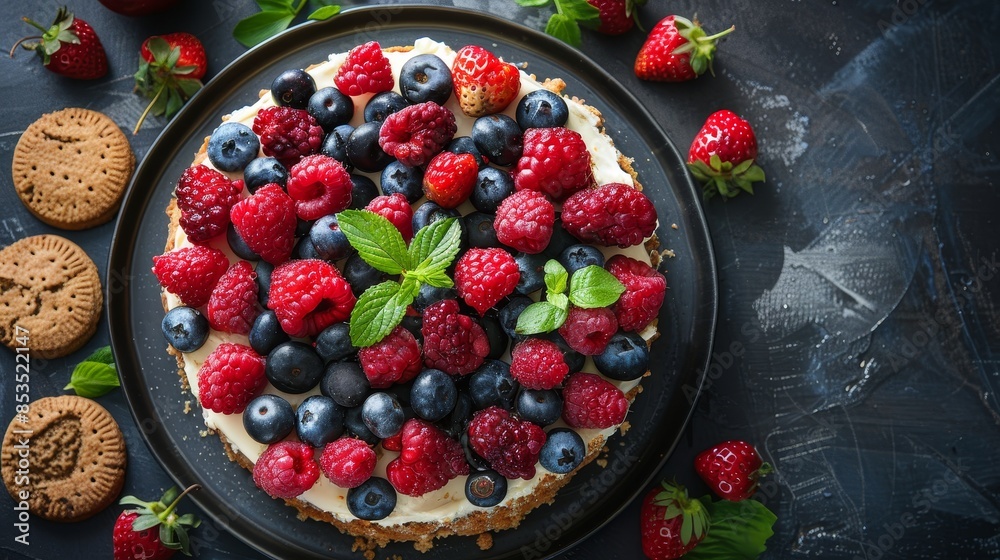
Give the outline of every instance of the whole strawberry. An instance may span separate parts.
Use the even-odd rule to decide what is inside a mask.
[[[159,501],[145,502],[129,495],[120,500],[120,504],[140,506],[134,509],[123,511],[116,521],[113,532],[113,560],[162,560],[171,558],[178,550],[190,557],[188,530],[195,528],[200,524],[200,520],[193,514],[178,515],[175,510],[181,499],[191,491],[201,487],[197,485],[192,485],[180,493],[176,487],[169,489]]]
[[[644,553],[650,560],[669,560],[679,558],[688,552],[704,539],[708,532],[710,521],[709,516],[701,501],[689,498],[683,486],[664,482],[661,487],[651,489],[643,499],[640,512],[641,540]]]
[[[512,64],[504,62],[485,48],[473,44],[459,49],[452,66],[452,74],[454,94],[463,112],[469,117],[477,117],[502,111],[514,100],[520,90],[520,71]]]
[[[677,15],[670,15],[659,22],[650,32],[635,60],[634,71],[637,77],[644,80],[675,82],[691,80],[711,69],[717,40],[733,31],[735,26],[709,37],[697,22]]]
[[[60,7],[52,25],[48,29],[26,17],[22,20],[42,31],[42,35],[23,38],[16,43],[10,52],[11,57],[18,44],[27,50],[33,50],[38,53],[47,69],[57,74],[76,79],[97,79],[107,74],[108,64],[106,53],[94,29],[85,21],[76,17],[64,7]]]
[[[764,170],[755,163],[758,152],[756,136],[749,123],[729,110],[721,110],[710,115],[700,130],[695,136],[689,150],[687,164],[693,175],[703,183],[703,192],[706,200],[718,194],[729,199],[744,191],[753,194],[753,183],[765,180]]]
[[[203,45],[197,37],[188,33],[177,32],[161,36],[152,36],[145,40],[140,49],[139,68],[135,75],[135,91],[151,100],[134,128],[134,133],[138,131],[148,113],[170,119],[190,97],[202,87],[201,78],[205,75],[207,68],[207,59]]]
[[[772,468],[768,463],[764,463],[754,447],[745,441],[730,439],[700,453],[695,460],[695,470],[718,497],[731,501],[740,501],[751,497],[758,488],[759,478],[771,472]]]
[[[600,13],[595,30],[601,33],[611,35],[620,35],[632,29],[635,25],[637,17],[637,8],[645,4],[646,0],[587,0],[588,3],[598,9]]]

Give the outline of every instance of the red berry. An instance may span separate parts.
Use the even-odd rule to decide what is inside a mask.
[[[267,107],[260,110],[254,119],[252,129],[260,138],[263,154],[274,157],[287,167],[292,166],[303,157],[318,152],[322,144],[324,133],[314,118],[305,110],[281,106],[283,107]]]
[[[344,437],[327,444],[324,448],[320,458],[320,466],[325,476],[333,483],[343,488],[352,488],[356,487],[371,477],[377,462],[376,452],[364,442],[356,438]]]
[[[384,449],[388,451],[402,451],[402,446],[401,433],[389,437],[382,440],[381,444]]]
[[[195,484],[178,495],[176,487],[169,489],[159,501],[146,502],[129,495],[121,500],[138,506],[120,514],[115,523],[113,530],[113,560],[135,560],[140,559],[163,560],[170,558],[179,550],[186,555],[190,555],[188,531],[199,525],[200,521],[194,514],[180,515],[175,508],[180,500],[190,491],[200,487]],[[135,525],[138,518],[141,529],[136,530]]]
[[[758,487],[760,477],[771,472],[771,466],[763,461],[755,448],[750,444],[741,440],[729,440],[705,450],[696,457],[694,464],[699,475],[718,497],[731,501],[740,501],[752,497]]]
[[[413,236],[413,227],[412,222],[413,212],[412,208],[404,195],[400,193],[394,193],[391,195],[380,195],[373,199],[366,207],[366,209],[382,216],[389,220],[400,232],[404,240],[409,241]]]
[[[264,359],[248,346],[232,343],[221,343],[205,360],[198,372],[198,397],[204,407],[215,412],[226,414],[242,413],[246,406],[264,387],[267,383],[264,366]]]
[[[721,110],[710,115],[693,140],[688,153],[688,167],[696,178],[702,182],[705,197],[710,198],[718,193],[726,197],[734,197],[742,191],[753,193],[752,183],[766,180],[764,172],[755,162],[758,152],[756,136],[749,123],[729,110]]]
[[[221,250],[211,247],[196,245],[179,248],[153,258],[153,272],[162,287],[179,298],[185,306],[200,307],[207,303],[216,284],[229,267],[229,260]]]
[[[573,428],[591,428],[604,429],[621,424],[628,412],[629,402],[621,390],[597,374],[580,372],[570,375],[563,390],[564,405],[562,418]]]
[[[515,260],[508,252],[498,248],[471,248],[457,261],[454,279],[458,294],[469,305],[475,309],[482,315],[515,289],[520,277],[519,269]]]
[[[379,342],[359,350],[358,359],[366,376],[369,380],[372,388],[385,388],[397,383],[404,383],[413,379],[421,370],[421,352],[419,343],[410,331],[401,326],[397,326]]]
[[[138,131],[146,115],[150,113],[170,119],[190,97],[202,87],[201,78],[205,75],[207,68],[207,59],[204,47],[198,38],[188,33],[179,32],[147,38],[140,47],[140,57],[142,61],[135,76],[135,91],[150,100],[145,111],[132,131]]]
[[[503,200],[497,209],[494,224],[498,240],[503,244],[525,253],[534,254],[540,253],[547,246],[552,235],[555,218],[555,210],[553,204],[540,192],[529,190],[523,190],[514,193]]]
[[[523,152],[515,167],[513,174],[516,190],[532,190],[542,192],[554,200],[561,201],[576,191],[590,186],[593,182],[590,154],[582,137],[579,133],[564,127],[528,128],[523,137]]]
[[[424,363],[426,367],[440,370],[452,375],[465,375],[477,369],[490,352],[489,340],[482,326],[472,317],[459,313],[459,303],[453,299],[444,299],[430,305],[424,310],[422,324]]]
[[[290,168],[287,183],[288,194],[295,202],[295,211],[299,218],[308,221],[316,220],[324,216],[345,210],[351,204],[353,184],[349,173],[338,160],[323,154],[306,155]]]
[[[528,338],[514,345],[511,356],[510,374],[524,387],[530,389],[551,389],[559,385],[569,373],[569,367],[566,363],[562,352],[556,343],[546,339],[536,338]]]
[[[28,42],[24,39],[18,42],[24,49],[36,51],[47,70],[72,79],[96,79],[105,76],[108,70],[108,63],[105,51],[94,29],[85,21],[76,17],[64,7],[58,10],[53,23],[48,29],[29,19],[23,18],[25,22],[45,32],[43,37],[33,37],[28,39],[42,39]]]
[[[650,560],[671,560],[680,558],[704,539],[709,528],[708,515],[700,501],[689,499],[686,491],[682,486],[663,483],[662,487],[657,487],[650,490],[643,499],[640,512],[641,540],[644,553]],[[686,524],[689,528],[690,534],[685,538],[682,528]]]
[[[535,467],[542,447],[546,439],[546,434],[540,427],[530,422],[518,420],[505,410],[496,406],[492,406],[475,412],[468,426],[469,444],[475,452],[488,462],[493,469],[508,479],[522,478],[526,480],[531,479],[535,474]]]
[[[251,250],[259,255],[265,261],[274,265],[278,265],[288,260],[293,252],[297,222],[294,202],[279,185],[271,184],[262,187],[249,197],[235,204],[230,211],[230,218],[237,232]]]
[[[176,76],[187,79],[198,80],[204,77],[207,71],[207,58],[203,45],[197,37],[189,33],[183,32],[177,32],[159,36],[155,36],[145,39],[140,48],[140,56],[148,63],[155,63],[154,54],[150,51],[149,44],[151,39],[158,37],[166,42],[169,48],[179,50],[179,55],[174,64],[175,69],[191,67],[192,69]]]
[[[607,260],[605,268],[625,286],[626,290],[612,307],[621,329],[628,331],[640,331],[658,317],[665,295],[667,284],[665,276],[646,263],[618,253]]]
[[[254,483],[272,497],[286,499],[295,498],[313,486],[320,476],[320,469],[314,458],[314,448],[307,444],[295,441],[282,441],[270,445],[259,457],[253,468],[253,477]]]
[[[113,531],[113,560],[131,560],[139,558],[153,560],[165,560],[171,558],[176,551],[163,546],[159,538],[160,528],[156,526],[138,531],[133,530],[133,524],[139,515],[136,511],[122,511],[116,522]]]
[[[430,160],[425,171],[423,179],[423,189],[427,198],[444,208],[455,208],[469,197],[476,183],[478,174],[478,163],[474,155],[466,153],[440,152]]]
[[[420,419],[414,418],[406,421],[402,428],[401,437],[402,450],[397,458],[390,462],[386,469],[387,479],[397,491],[403,494],[416,497],[441,488],[450,480],[460,475],[469,474],[469,466],[465,459],[464,451],[458,441],[449,438],[447,434],[432,424]]]
[[[691,80],[711,69],[718,39],[734,30],[734,26],[713,36],[707,36],[697,21],[692,21],[676,15],[669,15],[655,25],[637,54],[634,65],[634,73],[642,80],[675,82]]]
[[[390,90],[394,85],[394,80],[390,63],[383,53],[378,42],[371,41],[355,47],[350,50],[345,61],[334,76],[334,83],[339,90],[346,95],[355,96],[367,93],[377,93]]]
[[[267,306],[274,311],[284,331],[294,337],[314,336],[333,323],[347,320],[357,301],[348,282],[344,280],[336,268],[328,262],[316,259],[290,260],[273,269]]]
[[[520,71],[512,64],[501,61],[494,54],[482,47],[473,44],[459,49],[452,65],[452,74],[454,94],[463,112],[469,117],[478,117],[503,111],[516,97],[520,90]]]
[[[202,164],[186,168],[179,179],[175,192],[178,207],[181,212],[179,224],[191,242],[197,244],[204,243],[225,232],[230,222],[230,210],[241,198],[241,186],[235,183],[222,173]]]
[[[403,164],[410,167],[423,166],[453,138],[457,129],[454,114],[448,109],[432,101],[428,101],[406,107],[388,116],[382,124],[379,135],[379,144],[385,152],[393,156]]]
[[[209,299],[207,311],[207,317],[212,328],[219,331],[238,334],[248,334],[254,321],[259,313],[258,304],[258,290],[253,267],[248,261],[242,260],[233,264],[219,280]]]
[[[599,24],[595,30],[608,35],[620,35],[632,29],[635,25],[637,8],[646,2],[644,0],[587,0],[587,2],[599,10]]]
[[[642,192],[630,186],[619,183],[608,183],[595,188],[578,191],[565,200],[561,216],[563,227],[578,239],[586,243],[624,248],[640,244],[652,234],[657,224],[657,214],[654,205]]]
[[[618,322],[614,313],[609,307],[586,309],[571,305],[566,321],[557,329],[570,348],[584,355],[597,355],[603,353],[611,338],[618,330]]]

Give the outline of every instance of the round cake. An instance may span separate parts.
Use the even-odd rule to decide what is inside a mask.
[[[256,101],[227,115],[177,182],[164,254],[153,259],[166,312],[162,327],[185,388],[195,396],[206,426],[234,461],[251,471],[261,499],[282,498],[304,518],[323,520],[373,545],[406,539],[425,551],[434,538],[513,529],[532,508],[552,501],[574,473],[598,456],[607,439],[621,428],[644,375],[666,286],[656,249],[657,216],[627,158],[616,149],[598,110],[565,93],[562,79],[539,80],[485,48],[473,44],[457,49],[424,37],[412,45],[383,48],[372,41],[309,68],[282,71]]]

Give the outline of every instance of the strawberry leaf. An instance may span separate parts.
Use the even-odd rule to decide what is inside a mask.
[[[345,210],[336,215],[341,229],[352,246],[357,249],[360,257],[370,265],[378,270],[393,275],[398,274],[411,267],[410,258],[404,241],[398,229],[386,218],[373,212],[361,210]]]
[[[367,289],[361,296],[351,312],[349,334],[353,345],[359,348],[370,346],[381,340],[399,324],[405,314],[406,308],[413,300],[413,295],[407,290],[402,290],[400,284],[393,281],[387,281]]]
[[[758,558],[766,549],[766,542],[773,534],[773,525],[777,518],[773,513],[757,500],[744,500],[739,502],[713,501],[708,495],[698,498],[710,515],[711,522],[706,537],[693,549],[685,555],[685,559],[696,560],[749,560]]]

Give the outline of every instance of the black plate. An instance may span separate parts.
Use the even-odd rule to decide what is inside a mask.
[[[678,255],[666,262],[669,289],[659,322],[661,333],[652,353],[653,375],[646,379],[629,415],[630,431],[611,440],[607,466],[589,465],[560,492],[557,502],[531,512],[517,530],[499,533],[490,551],[480,551],[473,537],[442,538],[423,559],[549,557],[581,541],[616,515],[648,485],[674,447],[691,412],[700,383],[697,373],[708,365],[718,302],[715,269],[707,225],[699,207],[698,193],[684,169],[683,160],[651,116],[618,82],[579,52],[536,31],[485,14],[448,8],[387,6],[349,10],[331,20],[301,25],[249,51],[220,72],[168,125],[143,160],[126,195],[110,253],[108,312],[113,348],[130,408],[153,454],[180,485],[198,482],[205,488],[191,497],[220,525],[263,553],[276,557],[313,558],[358,557],[351,549],[354,539],[323,523],[296,520],[295,510],[255,489],[250,473],[227,459],[217,438],[200,436],[203,426],[199,412],[185,413],[174,361],[167,353],[158,327],[163,314],[157,281],[150,271],[152,257],[163,252],[167,222],[164,213],[176,180],[224,114],[255,101],[258,95],[282,69],[304,67],[369,40],[378,40],[383,46],[408,44],[425,35],[452,45],[483,44],[510,62],[528,61],[528,70],[540,77],[561,76],[568,84],[567,92],[585,99],[605,115],[607,129],[622,152],[632,156],[646,193],[656,202],[662,226],[658,233],[664,245]],[[392,544],[385,553],[412,554],[411,544]]]

